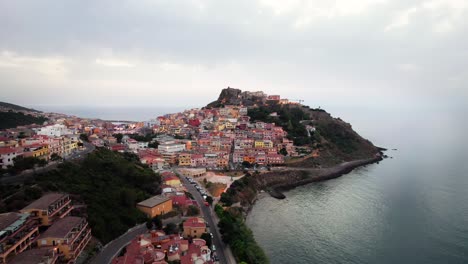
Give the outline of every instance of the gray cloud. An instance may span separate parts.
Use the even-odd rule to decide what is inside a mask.
[[[240,1],[199,0],[185,1],[51,1],[17,1],[0,1],[0,85],[4,99],[20,103],[32,104],[37,101],[52,104],[59,99],[62,103],[111,104],[203,104],[213,99],[221,88],[229,85],[248,90],[263,90],[269,93],[279,93],[289,97],[301,97],[311,104],[350,102],[358,104],[374,102],[404,101],[408,103],[467,97],[468,51],[467,21],[468,5],[465,0],[377,1],[364,0],[310,1],[282,1],[278,0]]]

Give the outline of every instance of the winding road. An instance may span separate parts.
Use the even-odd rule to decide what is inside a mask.
[[[214,212],[211,206],[205,206],[204,203],[205,201],[201,195],[195,187],[191,184],[188,181],[185,177],[181,177],[181,181],[187,189],[193,196],[197,202],[200,206],[201,210],[205,220],[208,224],[212,233],[213,233],[213,237],[212,242],[217,247],[216,254],[219,259],[219,263],[233,264],[237,263],[235,260],[229,247],[222,241],[221,236],[217,227],[218,222]]]

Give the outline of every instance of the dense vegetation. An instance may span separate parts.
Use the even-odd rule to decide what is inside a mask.
[[[160,177],[150,169],[140,163],[134,154],[126,153],[122,154],[104,149],[98,149],[86,157],[82,163],[67,162],[62,164],[56,169],[37,176],[34,182],[25,183],[33,186],[35,192],[27,191],[20,191],[5,200],[4,210],[12,211],[20,209],[33,200],[39,198],[40,194],[52,191],[66,192],[76,196],[78,201],[85,202],[87,209],[87,217],[95,237],[105,244],[122,234],[135,225],[146,221],[146,216],[134,207],[136,203],[160,192]]]
[[[42,124],[49,119],[46,118],[41,116],[39,117],[35,117],[31,115],[26,115],[20,112],[17,112],[9,111],[7,112],[0,112],[0,129],[3,129],[14,128],[18,126],[21,126],[33,124]]]
[[[255,263],[261,264],[265,263],[269,263],[269,261],[263,250],[256,242],[251,230],[246,225],[242,213],[239,208],[231,208],[224,210],[220,205],[216,205],[215,210],[220,220],[218,225],[224,242],[230,245],[232,251],[238,262]]]
[[[13,159],[14,163],[15,164],[13,166],[9,165],[6,171],[12,174],[17,174],[25,170],[32,169],[36,167],[37,166],[41,167],[46,166],[48,162],[44,159],[42,159],[35,157],[28,157],[18,156]]]
[[[255,199],[257,191],[255,184],[255,178],[248,173],[246,173],[246,176],[240,179],[233,182],[230,186],[227,191],[221,194],[220,202],[227,206],[231,206],[233,204],[239,202],[243,205],[247,205]]]
[[[312,143],[311,138],[308,137],[307,131],[305,127],[300,121],[311,119],[309,115],[299,107],[292,107],[276,104],[266,106],[261,106],[257,108],[252,108],[248,110],[248,114],[252,121],[273,122],[282,127],[288,132],[288,137],[294,141],[295,145],[301,146],[306,145]],[[272,113],[276,113],[278,116],[271,116]]]

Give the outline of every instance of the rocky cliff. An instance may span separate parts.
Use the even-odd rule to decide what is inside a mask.
[[[226,105],[239,105],[248,106],[263,105],[266,100],[266,95],[262,92],[247,92],[249,91],[242,92],[242,90],[228,87],[222,90],[217,100],[207,105],[208,108],[219,107]]]

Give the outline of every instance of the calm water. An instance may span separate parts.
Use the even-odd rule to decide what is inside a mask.
[[[414,111],[394,110],[369,111],[365,109],[349,111],[345,109],[329,110],[352,124],[355,129],[378,145],[398,149],[387,153],[394,159],[387,159],[378,164],[359,169],[338,179],[300,187],[286,193],[288,199],[278,200],[268,197],[258,201],[247,220],[259,244],[264,248],[272,263],[468,263],[468,154],[466,111],[455,108],[434,111],[427,109]]]
[[[31,105],[28,107],[47,112],[54,112],[77,116],[85,118],[98,118],[106,120],[145,121],[152,119],[165,114],[179,112],[191,107],[169,107],[147,106],[88,106],[90,107],[77,106],[39,105]]]

